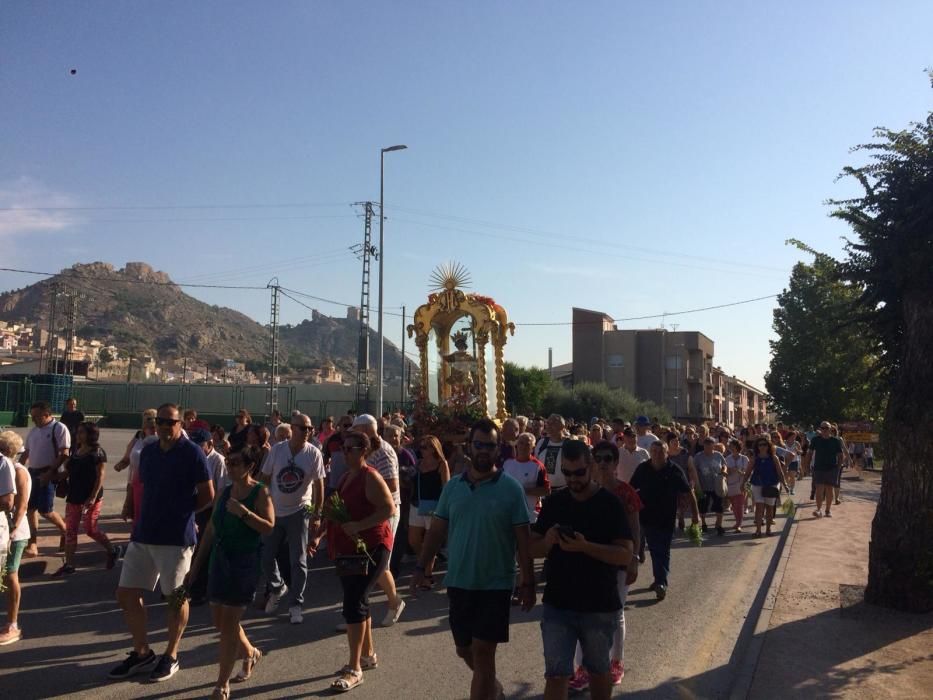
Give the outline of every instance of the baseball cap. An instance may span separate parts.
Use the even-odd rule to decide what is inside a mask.
[[[375,429],[379,426],[376,420],[372,415],[368,414],[360,414],[353,420],[352,427],[356,427],[366,425],[370,426]]]
[[[189,439],[196,444],[200,445],[212,440],[212,437],[209,431],[202,429],[197,429],[189,433]]]
[[[646,426],[651,424],[647,416],[641,415],[635,419],[635,425]]]

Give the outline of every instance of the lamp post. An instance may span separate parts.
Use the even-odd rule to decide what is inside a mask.
[[[384,157],[386,153],[406,149],[407,145],[395,145],[386,148],[382,148],[380,154],[380,207],[379,230],[379,275],[377,341],[378,345],[377,362],[377,418],[383,414],[384,364],[384,340],[383,336],[384,300],[384,171]]]

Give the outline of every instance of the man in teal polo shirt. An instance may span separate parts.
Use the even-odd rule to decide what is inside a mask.
[[[521,573],[519,587],[522,609],[528,612],[535,604],[534,573],[530,550],[529,519],[524,490],[519,483],[496,467],[499,441],[498,429],[492,421],[483,418],[472,426],[467,447],[472,463],[467,471],[450,479],[443,490],[412,579],[411,587],[414,594],[424,579],[424,571],[446,539],[448,543],[448,572],[445,579],[449,601],[449,620],[457,652],[473,672],[470,700],[493,700],[501,695],[501,686],[496,679],[495,658],[497,645],[508,641],[511,598],[514,585],[516,552]]]

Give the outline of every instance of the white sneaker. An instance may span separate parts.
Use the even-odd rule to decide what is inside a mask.
[[[302,610],[300,606],[293,606],[289,608],[290,622],[292,624],[299,624],[303,622]]]
[[[385,627],[393,626],[399,619],[406,606],[405,600],[400,600],[398,608],[394,609],[389,607],[381,624]]]
[[[271,592],[265,606],[265,612],[268,614],[274,614],[278,607],[280,600],[288,593],[288,587],[284,584],[278,592]]]

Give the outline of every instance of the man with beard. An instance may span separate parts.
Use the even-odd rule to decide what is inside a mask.
[[[519,593],[522,609],[528,612],[535,604],[534,573],[530,550],[529,516],[524,491],[516,481],[497,468],[498,430],[492,421],[483,418],[472,426],[468,443],[471,464],[468,470],[450,479],[444,487],[411,582],[414,595],[424,580],[424,572],[446,539],[448,543],[448,572],[445,580],[449,601],[449,621],[457,652],[473,672],[470,700],[493,700],[501,696],[502,689],[496,678],[495,658],[497,645],[509,641],[509,620],[517,552],[520,571]]]
[[[548,700],[567,699],[570,679],[574,676],[574,654],[578,642],[582,650],[582,664],[588,673],[591,696],[595,700],[608,700],[611,694],[610,655],[614,635],[619,628],[620,611],[623,607],[618,584],[619,569],[629,564],[633,555],[633,537],[622,503],[616,495],[603,488],[594,480],[592,452],[582,441],[565,441],[562,450],[562,471],[568,487],[546,499],[532,531],[532,552],[535,557],[547,557],[547,582],[541,627],[544,650],[546,683],[545,696]]]

